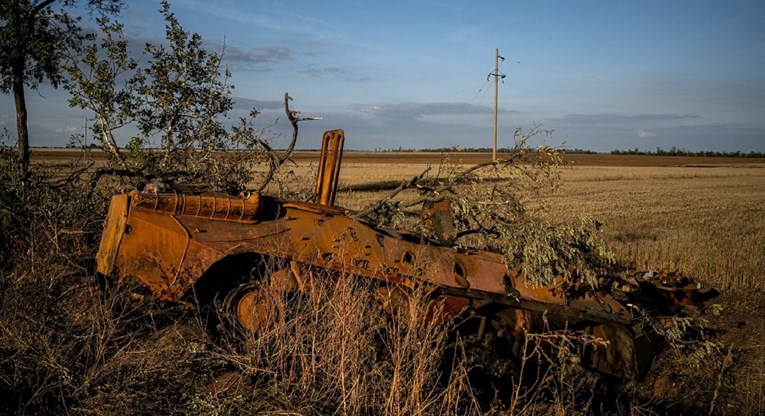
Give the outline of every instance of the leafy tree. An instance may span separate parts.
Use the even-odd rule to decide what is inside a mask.
[[[146,44],[141,59],[130,56],[122,25],[105,17],[98,19],[101,35],[89,34],[81,55],[70,57],[66,68],[72,80],[66,87],[72,95],[70,105],[94,111],[97,122],[93,132],[112,161],[110,169],[103,169],[100,173],[147,179],[158,177],[171,181],[203,181],[216,188],[240,188],[251,180],[249,167],[254,162],[252,153],[236,152],[223,153],[232,149],[263,150],[254,155],[266,158],[269,148],[253,126],[253,120],[259,112],[252,110],[249,117],[240,119],[234,127],[227,127],[227,115],[233,108],[232,93],[234,86],[229,83],[230,72],[222,66],[222,55],[205,49],[201,36],[184,30],[166,2],[162,2],[161,12],[166,22],[165,44]],[[130,123],[139,131],[128,140],[128,154],[119,151],[115,134]]]
[[[121,24],[113,23],[106,17],[102,17],[97,20],[104,38],[100,43],[96,43],[96,34],[91,33],[84,36],[87,42],[78,53],[70,56],[65,67],[71,81],[65,87],[71,94],[69,105],[93,110],[96,116],[96,125],[94,129],[112,163],[127,170],[126,161],[118,151],[112,132],[130,122],[134,100],[131,93],[132,88],[118,86],[117,79],[124,78],[123,74],[136,69],[137,65],[136,60],[128,56],[126,42],[123,37]]]
[[[13,94],[16,108],[18,144],[20,156],[20,167],[25,176],[29,166],[29,134],[27,126],[27,113],[24,86],[35,89],[46,80],[56,87],[63,82],[62,65],[63,52],[69,48],[77,48],[83,36],[79,23],[80,18],[74,16],[67,11],[77,4],[77,0],[0,0],[0,91]],[[121,0],[89,0],[84,2],[90,10],[105,14],[116,14],[122,7]],[[54,10],[55,4],[61,7]]]

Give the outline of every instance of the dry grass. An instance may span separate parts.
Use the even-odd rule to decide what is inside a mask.
[[[570,220],[584,214],[595,217],[604,223],[603,231],[619,259],[633,263],[638,269],[675,268],[722,289],[765,289],[765,168],[734,168],[730,167],[708,168],[634,167],[627,168],[607,167],[580,167],[564,173],[560,189],[551,195],[540,199],[538,203],[547,205],[548,213],[553,217]]]
[[[765,323],[761,318],[765,303],[765,193],[765,165],[745,164],[711,167],[581,166],[561,171],[561,180],[555,192],[529,195],[529,207],[560,222],[574,221],[584,216],[596,218],[603,223],[602,232],[619,261],[643,270],[666,268],[675,269],[714,286],[724,292],[719,302],[724,308],[722,315],[710,322],[715,341],[732,349],[735,365],[729,369],[720,361],[704,362],[705,373],[682,368],[688,357],[678,354],[652,376],[653,380],[642,388],[643,395],[667,404],[677,400],[682,391],[691,392],[688,404],[712,391],[717,383],[720,397],[716,402],[715,414],[761,414],[765,409],[765,348]],[[401,163],[394,165],[365,164],[344,165],[339,205],[358,209],[380,198],[399,182],[419,174],[425,166]],[[627,412],[639,412],[640,404],[635,403]]]
[[[447,375],[439,370],[448,347],[447,327],[424,324],[427,300],[415,292],[409,307],[396,311],[393,316],[388,315],[374,298],[374,282],[351,275],[304,269],[301,273],[309,286],[304,292],[285,295],[260,282],[254,285],[274,306],[275,312],[262,321],[257,333],[237,330],[238,326],[234,319],[212,355],[229,364],[236,382],[203,397],[218,412],[251,413],[256,410],[279,414],[336,414],[441,415],[476,414],[462,361],[457,359]],[[262,397],[239,404],[232,397]]]

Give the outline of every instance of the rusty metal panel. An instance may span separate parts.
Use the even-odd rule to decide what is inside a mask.
[[[344,130],[332,130],[324,133],[317,176],[317,180],[315,192],[315,202],[324,205],[333,206],[334,204],[341,163],[344,140]]]
[[[433,235],[438,242],[445,245],[450,245],[455,238],[456,232],[453,214],[451,210],[451,201],[447,199],[435,202],[427,202],[423,203],[421,215],[424,221],[424,225]]]
[[[129,196],[125,194],[112,195],[107,216],[104,224],[98,252],[96,256],[97,268],[97,272],[106,275],[112,274],[114,264],[119,248],[127,220],[129,203]]]
[[[170,214],[239,222],[256,222],[261,209],[260,197],[256,192],[243,197],[233,197],[228,195],[212,193],[194,194],[176,193],[162,194],[133,192],[131,199],[131,206],[140,210],[166,213]]]
[[[160,293],[175,283],[180,273],[190,240],[190,234],[174,216],[144,212],[137,210],[131,210],[122,239],[116,265],[121,277],[133,276],[147,286],[152,292]]]

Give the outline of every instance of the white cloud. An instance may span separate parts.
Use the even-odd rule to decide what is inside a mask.
[[[65,126],[67,127],[62,127],[55,129],[56,134],[57,133],[74,133],[79,131],[80,129],[79,127],[69,126]]]
[[[357,108],[363,113],[387,118],[404,119],[412,119],[423,120],[429,116],[446,116],[453,117],[472,114],[491,114],[491,107],[459,102],[450,103],[446,102],[416,103],[409,102],[404,103],[376,105],[375,104],[361,105]],[[505,113],[513,113],[518,114],[518,111],[504,110],[499,111]]]
[[[639,129],[638,132],[638,137],[643,138],[652,137],[656,136],[656,133],[641,129]]]
[[[701,119],[701,116],[697,114],[671,113],[650,113],[632,114],[610,113],[600,113],[596,114],[568,114],[562,117],[551,119],[554,121],[558,121],[577,124],[596,124],[603,123],[622,124],[632,122],[643,122],[650,121],[654,122],[669,121],[684,121],[688,120]]]

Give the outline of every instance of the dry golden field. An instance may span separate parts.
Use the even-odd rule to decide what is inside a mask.
[[[549,205],[550,212],[558,218],[573,219],[580,215],[590,215],[604,222],[604,231],[619,258],[634,263],[639,269],[662,268],[678,269],[709,282],[723,289],[765,289],[765,168],[739,167],[696,168],[690,167],[589,167],[580,167],[564,172],[560,189],[540,201]]]

